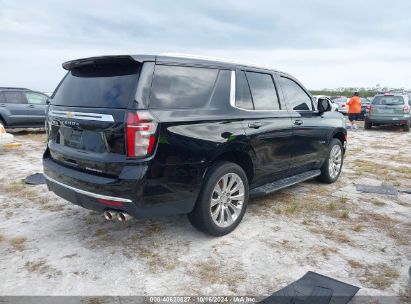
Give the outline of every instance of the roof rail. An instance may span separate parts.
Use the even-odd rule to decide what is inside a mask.
[[[14,90],[12,89],[23,90],[30,90],[26,88],[16,87],[0,87],[0,89],[7,89]]]
[[[403,88],[398,88],[394,89],[390,89],[389,91],[405,91],[405,89]]]
[[[181,53],[162,53],[158,56],[163,56],[180,58],[193,59],[203,60],[214,61],[218,61],[230,64],[245,66],[250,66],[264,69],[277,71],[279,71],[271,67],[252,63],[242,62],[229,59],[216,57],[197,55],[193,54]]]

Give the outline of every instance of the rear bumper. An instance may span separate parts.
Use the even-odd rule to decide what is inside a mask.
[[[93,193],[81,190],[57,181],[45,175],[47,184],[49,190],[53,192],[60,197],[72,203],[88,209],[103,213],[104,211],[113,209],[121,211],[126,212],[136,217],[140,217],[141,213],[136,208],[134,204],[129,200],[120,198],[112,197],[106,197],[104,200],[103,196]],[[102,203],[109,200],[110,204]]]
[[[401,125],[410,124],[411,122],[411,118],[409,117],[374,117],[367,115],[365,115],[365,121],[375,124],[382,124],[397,125]]]
[[[157,178],[152,178],[152,173],[149,164],[126,166],[121,175],[117,178],[104,177],[66,167],[49,158],[43,158],[43,167],[48,189],[64,199],[76,205],[102,213],[107,210],[114,210],[126,212],[137,218],[144,218],[189,213],[193,208],[198,195],[201,183],[201,176],[190,176],[190,183],[185,180],[180,182],[178,177],[171,178],[163,175]],[[173,168],[168,168],[167,172],[173,172]],[[191,167],[190,172],[194,172]],[[181,170],[181,167],[175,170]]]
[[[45,174],[44,175],[47,181],[54,185],[57,185],[61,187],[74,192],[78,194],[94,198],[98,200],[102,200],[116,202],[120,204],[118,205],[122,205],[119,203],[132,203],[132,200],[124,198],[103,195],[83,190],[70,186],[58,181],[53,179]]]

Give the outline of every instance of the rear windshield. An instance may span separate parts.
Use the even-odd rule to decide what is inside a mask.
[[[375,96],[372,102],[373,105],[402,105],[404,104],[404,100],[402,96]]]
[[[91,107],[120,108],[127,108],[130,101],[134,99],[138,78],[138,74],[140,66],[137,62],[129,62],[126,64],[115,63],[107,64],[97,64],[80,67],[69,71],[58,88],[51,100],[51,104],[56,105],[68,106]]]

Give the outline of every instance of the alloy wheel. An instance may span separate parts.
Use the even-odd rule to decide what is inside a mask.
[[[334,179],[335,178],[337,177],[341,169],[342,163],[342,151],[340,146],[335,144],[331,150],[329,160],[329,173],[330,177]]]
[[[245,193],[244,184],[241,178],[236,173],[227,173],[221,177],[214,187],[211,197],[210,210],[212,220],[217,226],[225,228],[231,226],[236,220],[241,213],[244,203],[244,197]]]

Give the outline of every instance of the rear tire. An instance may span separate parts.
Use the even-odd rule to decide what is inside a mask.
[[[368,121],[365,121],[364,124],[364,129],[369,130],[372,128],[372,123]]]
[[[188,218],[192,225],[201,231],[214,236],[223,236],[233,231],[240,223],[245,213],[248,201],[249,191],[248,179],[243,169],[235,163],[227,162],[217,162],[209,168],[204,180],[200,193],[195,206],[192,212],[188,214]]]
[[[410,125],[409,124],[405,124],[404,126],[403,124],[403,131],[406,132],[410,132]]]
[[[342,168],[343,164],[343,147],[341,141],[333,137],[328,151],[328,155],[324,163],[321,168],[321,174],[318,179],[323,182],[328,183],[334,183],[338,178],[341,173]]]

